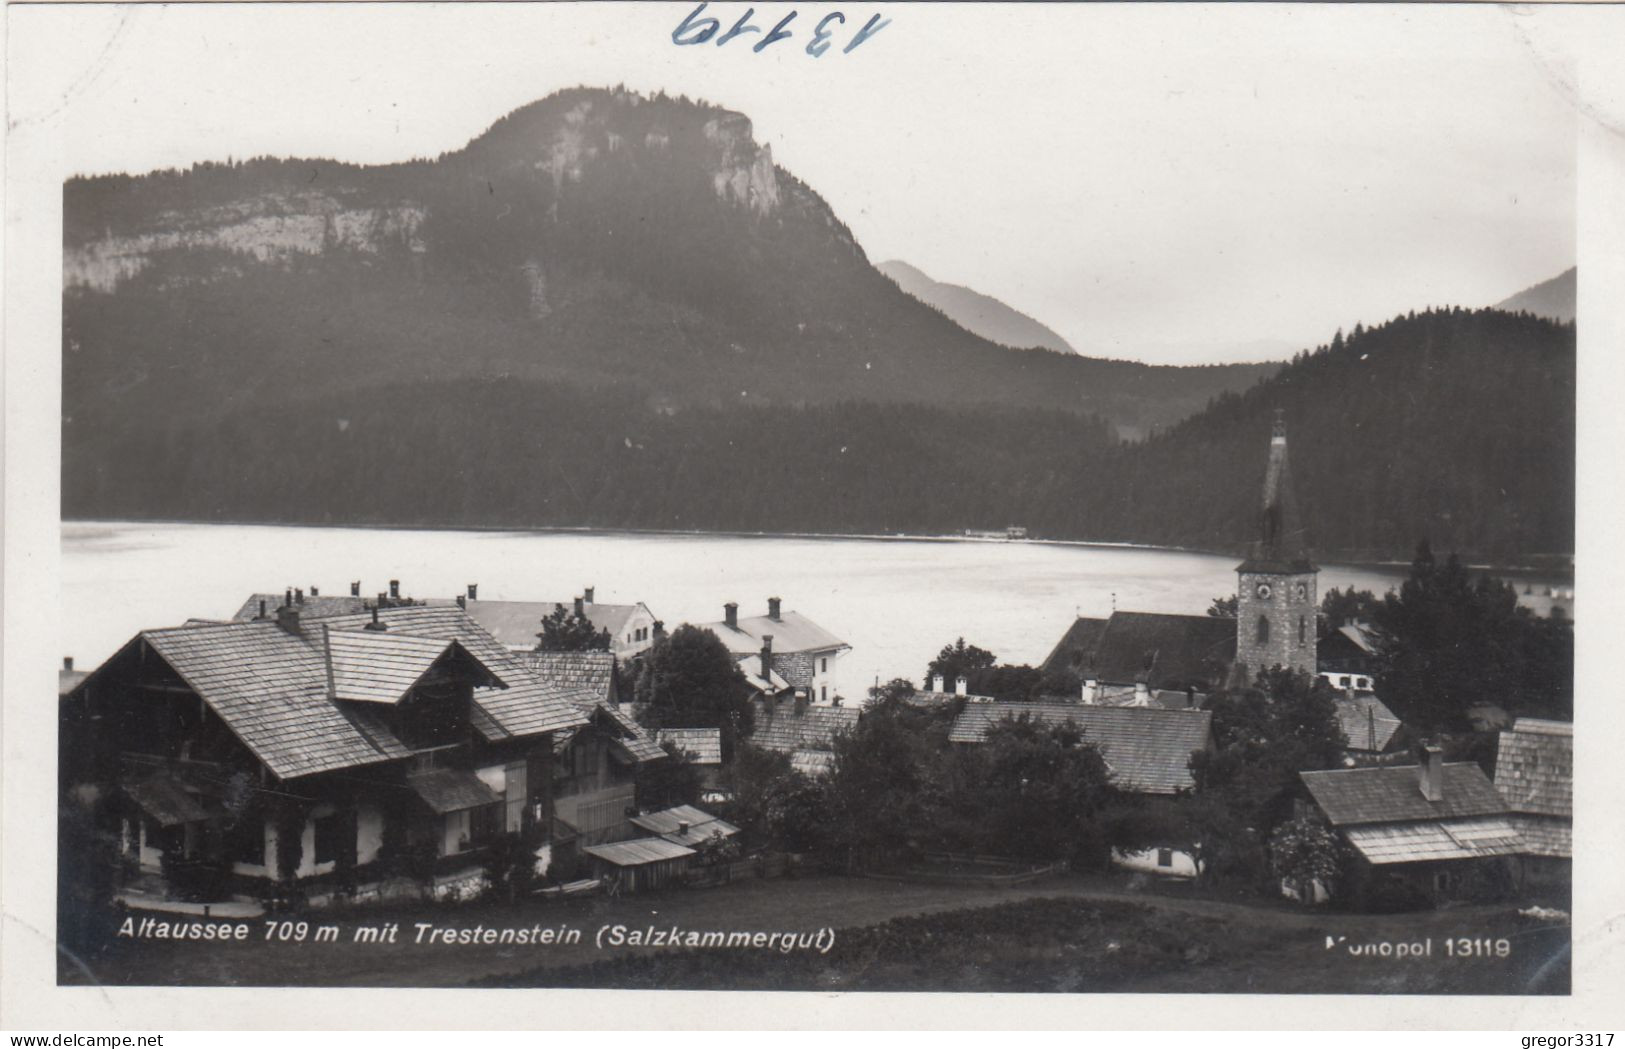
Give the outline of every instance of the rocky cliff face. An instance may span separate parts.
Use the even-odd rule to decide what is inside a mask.
[[[351,207],[330,195],[319,193],[270,193],[246,198],[233,204],[189,213],[168,213],[157,217],[150,230],[124,235],[109,235],[64,247],[64,287],[109,292],[144,270],[162,253],[211,249],[237,253],[261,263],[281,263],[296,255],[314,255],[335,247],[375,255],[387,249],[401,249],[418,255],[427,249],[420,232],[426,212],[421,205],[407,202],[387,207]]]

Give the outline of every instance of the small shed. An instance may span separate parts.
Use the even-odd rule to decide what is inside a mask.
[[[590,860],[595,874],[606,881],[606,888],[612,893],[645,891],[681,882],[695,850],[658,837],[652,837],[585,847],[582,851]]]
[[[634,817],[630,820],[635,826],[673,844],[694,848],[718,835],[726,839],[739,833],[739,828],[693,806],[683,805]]]

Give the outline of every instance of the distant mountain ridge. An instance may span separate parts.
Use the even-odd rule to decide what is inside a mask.
[[[1526,312],[1563,322],[1573,322],[1577,313],[1577,267],[1572,267],[1561,274],[1522,291],[1496,304],[1495,308],[1513,312]]]
[[[996,298],[963,286],[936,281],[912,265],[898,259],[877,263],[878,270],[895,281],[902,290],[939,311],[967,330],[997,344],[1016,349],[1040,347],[1063,353],[1076,353],[1075,349],[1062,337],[1047,326]]]

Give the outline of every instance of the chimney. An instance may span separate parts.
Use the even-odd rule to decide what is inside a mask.
[[[1441,802],[1444,794],[1442,779],[1443,775],[1442,747],[1430,744],[1423,747],[1421,761],[1418,766],[1419,785],[1424,796],[1429,802]]]
[[[1135,684],[1135,690],[1133,702],[1133,706],[1143,707],[1147,707],[1151,705],[1150,691],[1147,682],[1143,680],[1137,680]]]
[[[1081,702],[1085,705],[1093,705],[1097,702],[1098,683],[1096,679],[1092,677],[1088,677],[1082,682],[1081,691]]]
[[[290,602],[277,610],[276,622],[279,628],[290,633],[296,634],[300,633],[300,613],[296,604]]]
[[[585,618],[584,598],[578,595],[574,600],[574,613],[577,618]]]
[[[471,583],[467,585],[466,599],[470,601],[477,600],[477,593],[478,583]]]
[[[958,696],[964,696],[968,694],[968,679],[963,675],[959,675],[955,681],[955,694]]]
[[[313,598],[319,596],[319,591],[317,586],[313,585],[310,589],[310,593]]]
[[[936,693],[940,693],[945,691],[943,674],[932,675],[929,691]]]
[[[361,581],[352,581],[350,585],[350,592],[352,597],[359,597],[361,592]]]
[[[737,618],[738,607],[737,603],[729,602],[724,605],[725,617],[725,624],[728,628],[737,630]]]
[[[690,823],[687,821],[678,821],[678,836],[685,836],[688,834],[690,827]]]
[[[74,661],[72,656],[65,656],[63,660],[63,670],[71,672],[74,668]]]
[[[259,601],[259,611],[256,619],[263,620],[268,618],[267,605],[267,600],[262,597]]]
[[[595,586],[590,586],[585,588],[584,589],[584,599],[586,604],[593,604],[595,599]]]
[[[285,590],[283,607],[291,607],[293,604],[293,592],[291,588]]]
[[[461,609],[466,610],[467,604],[467,598],[463,595],[458,595],[455,599],[457,606]]]
[[[398,579],[391,579],[389,582],[389,597],[393,600],[398,600],[400,596],[400,583]]]
[[[779,597],[771,597],[767,599],[768,609],[768,617],[775,622],[780,621],[781,617],[781,601]]]
[[[295,600],[297,604],[301,605],[305,602],[305,597],[303,589],[295,589]]]
[[[378,605],[374,604],[371,608],[371,620],[363,629],[370,631],[384,631],[388,629],[386,624],[379,621],[378,614]]]
[[[760,652],[760,675],[763,680],[770,680],[772,664],[772,649],[773,635],[764,635]]]

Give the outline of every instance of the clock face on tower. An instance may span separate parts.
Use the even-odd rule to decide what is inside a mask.
[[[1301,600],[1307,598],[1307,585],[1303,583],[1299,583],[1296,587],[1296,597]]]
[[[1261,583],[1257,585],[1255,592],[1258,599],[1268,599],[1271,595],[1272,591],[1270,586],[1266,583]]]

